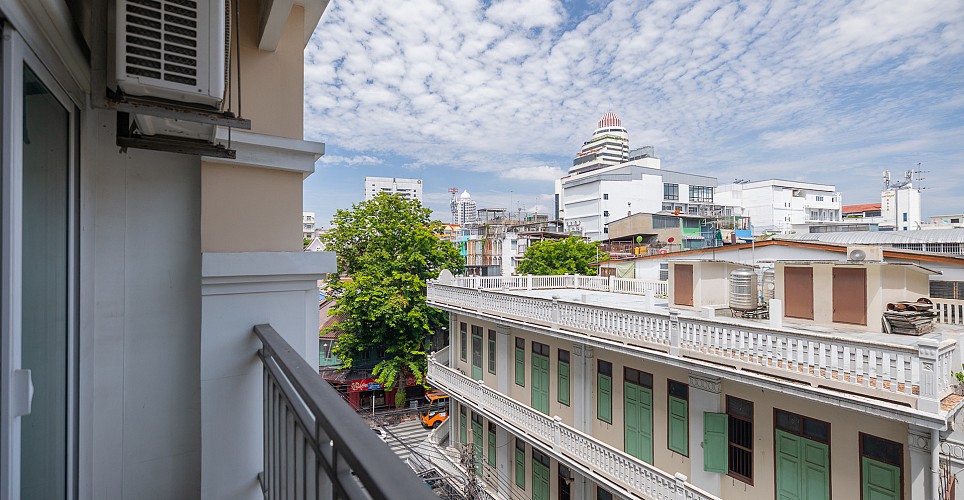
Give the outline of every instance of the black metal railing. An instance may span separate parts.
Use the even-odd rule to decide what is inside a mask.
[[[320,376],[269,324],[254,326],[254,332],[263,344],[258,356],[263,360],[264,442],[264,470],[259,476],[265,498],[363,499],[374,498],[437,499],[428,486],[388,448]]]

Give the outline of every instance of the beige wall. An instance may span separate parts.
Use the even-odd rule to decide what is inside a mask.
[[[241,112],[243,117],[252,120],[252,132],[298,139],[303,139],[304,71],[304,8],[296,5],[292,8],[276,51],[270,52],[258,49],[260,1],[256,0],[241,0],[242,30],[240,39],[241,51]],[[232,57],[231,85],[232,89],[231,110],[238,111],[237,57]]]
[[[909,453],[907,446],[908,426],[898,422],[843,410],[837,407],[793,397],[780,393],[742,384],[724,381],[722,386],[721,407],[725,412],[725,398],[727,394],[754,402],[754,477],[752,486],[732,477],[722,476],[722,498],[748,498],[771,499],[775,498],[773,409],[777,408],[830,423],[831,497],[837,499],[860,499],[859,432],[863,432],[903,444],[905,498],[910,498]]]
[[[672,474],[679,472],[690,476],[690,458],[668,449],[668,380],[672,379],[678,382],[688,383],[688,371],[657,363],[646,362],[636,357],[614,352],[595,349],[591,375],[593,379],[592,409],[593,413],[593,437],[602,441],[620,450],[624,449],[625,440],[624,431],[624,367],[630,367],[653,375],[653,449],[654,465]],[[613,363],[612,392],[612,409],[613,423],[609,424],[596,417],[598,391],[595,382],[597,375],[597,359]],[[689,449],[698,446],[701,440],[689,435]]]
[[[784,318],[788,324],[808,324],[833,325],[845,328],[877,332],[881,331],[880,319],[888,303],[906,300],[914,301],[921,297],[929,297],[928,275],[920,270],[906,266],[884,265],[877,264],[845,266],[826,264],[813,264],[814,320],[791,318]],[[867,325],[837,324],[832,321],[833,313],[832,274],[835,267],[864,267],[867,271]],[[775,298],[784,300],[783,278],[785,265],[778,262],[775,267],[775,277],[776,281]]]
[[[742,265],[722,262],[681,261],[677,264],[693,265],[693,306],[680,305],[675,303],[675,288],[674,279],[676,262],[670,261],[669,266],[668,298],[671,307],[698,312],[704,306],[710,306],[727,305],[729,296],[729,274],[734,270],[747,267]]]
[[[211,161],[203,161],[201,171],[201,252],[240,252],[301,251],[303,246],[300,213],[302,209],[302,173],[222,164]]]
[[[903,447],[905,496],[910,496],[909,451],[906,444],[908,429],[906,424],[872,416],[754,386],[723,380],[720,398],[720,410],[725,412],[727,394],[754,402],[754,474],[753,486],[726,475],[721,476],[722,498],[773,499],[775,494],[774,431],[773,414],[775,408],[828,422],[831,426],[831,486],[833,498],[860,498],[860,481],[858,433],[865,432],[900,443]],[[588,402],[592,409],[592,436],[618,449],[624,449],[623,402],[623,368],[627,366],[653,375],[653,453],[655,466],[671,474],[680,473],[690,476],[693,468],[702,468],[702,463],[692,463],[691,459],[668,449],[668,379],[688,384],[689,371],[659,363],[648,362],[632,355],[595,348],[588,376],[592,378],[593,391]],[[550,414],[560,416],[565,424],[572,426],[572,409],[557,403],[557,348],[571,349],[571,344],[541,334],[512,329],[509,341],[509,395],[518,402],[530,404],[531,374],[528,370],[532,339],[547,344],[553,349],[550,361]],[[599,359],[613,363],[612,424],[597,419],[596,363]],[[514,384],[514,340],[518,335],[526,340],[526,387]],[[469,333],[466,361],[458,360],[455,366],[467,374],[471,374],[471,324],[481,325],[487,330],[496,326],[492,323],[466,318]],[[513,490],[517,491],[514,480],[514,439],[507,443],[497,442],[497,446],[509,446],[509,477]],[[531,445],[526,453],[526,492],[531,494]],[[557,487],[557,464],[553,461],[550,471],[550,487],[554,497]],[[496,376],[487,372],[483,355],[483,373],[485,384],[490,387],[497,387]],[[689,451],[700,445],[703,437],[689,434]],[[702,418],[692,410],[694,393],[691,389],[689,419]]]

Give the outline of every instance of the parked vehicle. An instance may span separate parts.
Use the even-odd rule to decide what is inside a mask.
[[[434,391],[430,391],[424,396],[429,403],[421,407],[419,410],[422,426],[426,428],[433,428],[446,420],[448,416],[449,406],[449,396],[443,393]]]

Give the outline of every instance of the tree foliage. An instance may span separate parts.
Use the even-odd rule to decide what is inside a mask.
[[[527,249],[523,260],[517,267],[517,274],[550,275],[573,274],[590,275],[597,275],[597,268],[591,267],[589,263],[607,259],[607,254],[598,252],[598,242],[589,243],[576,236],[571,236],[563,240],[547,240],[535,243]]]
[[[375,347],[383,347],[386,356],[374,368],[373,373],[388,391],[410,372],[421,382],[423,378],[425,365],[425,344],[427,337],[446,322],[446,314],[426,305],[426,280],[435,278],[443,268],[461,273],[462,260],[455,246],[438,238],[435,233],[441,232],[442,222],[430,220],[431,211],[417,201],[383,193],[370,200],[355,205],[349,210],[338,210],[332,221],[332,228],[320,237],[327,250],[336,252],[340,274],[328,275],[327,284],[336,301],[330,315],[339,315],[343,318],[329,329],[343,331],[333,349],[345,368],[351,367],[359,355]]]

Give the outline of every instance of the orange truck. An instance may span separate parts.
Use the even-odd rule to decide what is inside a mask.
[[[429,391],[425,396],[429,404],[420,407],[420,417],[423,428],[433,428],[446,420],[448,416],[449,408],[449,396],[443,393],[434,391]]]

